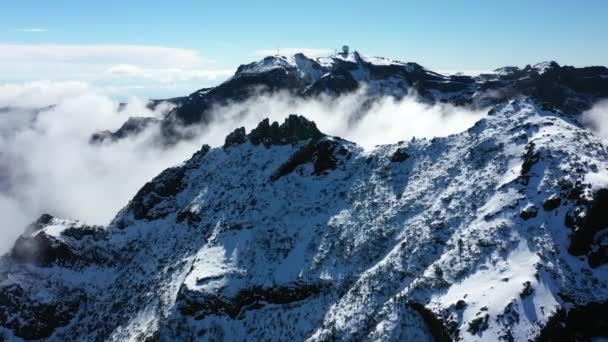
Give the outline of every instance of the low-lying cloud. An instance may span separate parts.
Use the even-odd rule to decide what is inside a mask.
[[[214,124],[199,129],[199,138],[183,142],[169,148],[163,148],[153,142],[159,134],[154,128],[135,137],[108,144],[92,145],[88,141],[93,132],[103,129],[117,129],[130,116],[158,116],[162,113],[148,110],[143,100],[131,98],[126,111],[117,111],[118,104],[99,89],[82,82],[34,82],[25,84],[0,86],[0,189],[0,232],[4,238],[0,241],[0,252],[5,252],[28,224],[45,212],[62,217],[79,219],[92,224],[107,224],[113,217],[132,197],[140,187],[164,169],[188,159],[204,142],[216,147],[223,144],[225,136],[237,127],[244,126],[250,131],[265,117],[281,122],[291,113],[301,114],[314,121],[323,132],[349,139],[369,148],[377,144],[392,143],[414,137],[442,136],[465,130],[484,115],[485,111],[472,111],[447,105],[425,105],[411,96],[397,102],[391,98],[378,98],[370,104],[362,92],[334,99],[323,97],[311,99],[296,99],[287,94],[261,95],[242,103],[222,106],[213,110]],[[360,109],[365,103],[370,110],[364,114]]]
[[[583,113],[582,118],[583,123],[587,126],[593,131],[600,137],[606,141],[608,141],[608,101],[604,100],[597,103],[589,110]]]
[[[63,82],[77,80],[103,87],[108,91],[115,91],[118,96],[141,94],[154,97],[163,96],[171,97],[188,93],[200,88],[214,84],[232,75],[225,67],[219,67],[214,61],[204,57],[199,51],[191,49],[149,45],[106,44],[22,44],[0,43],[0,73],[5,82],[17,83],[45,79],[55,82]]]
[[[353,141],[366,148],[371,148],[375,145],[393,143],[415,137],[425,137],[444,136],[465,130],[486,114],[487,110],[471,110],[446,104],[428,104],[411,95],[399,101],[392,97],[383,97],[371,98],[365,95],[365,88],[356,93],[335,99],[325,96],[309,99],[295,98],[286,93],[258,96],[245,102],[217,107],[213,111],[214,124],[203,129],[202,135],[205,141],[213,145],[221,145],[226,134],[237,127],[244,126],[249,130],[256,127],[259,122],[265,118],[280,122],[290,113],[303,115],[309,119],[315,121],[320,130],[327,134],[334,135]],[[365,112],[360,109],[364,107],[368,108]]]
[[[113,144],[94,146],[88,143],[91,134],[99,129],[116,129],[126,120],[128,115],[151,116],[161,115],[145,108],[145,102],[132,98],[126,111],[119,112],[117,103],[93,87],[83,85],[79,88],[72,83],[39,83],[18,87],[6,86],[0,89],[3,109],[0,113],[0,211],[2,217],[0,221],[0,252],[6,251],[26,226],[41,214],[47,212],[61,217],[77,218],[92,224],[106,224],[128,201],[142,185],[168,166],[174,165],[188,158],[201,144],[197,142],[184,142],[166,150],[150,147],[154,131]],[[41,111],[31,110],[51,104],[55,106]],[[42,101],[36,94],[54,94]],[[12,96],[5,93],[8,88]]]

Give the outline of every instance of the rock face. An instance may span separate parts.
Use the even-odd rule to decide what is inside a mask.
[[[107,130],[98,132],[93,134],[90,139],[91,143],[95,144],[99,143],[116,141],[130,136],[138,134],[149,128],[153,126],[157,126],[160,124],[160,120],[155,118],[149,117],[130,117],[119,129],[113,132]]]
[[[168,169],[144,186],[106,228],[44,215],[21,236],[10,253],[0,258],[0,340],[94,341],[99,340],[211,340],[330,341],[339,340],[492,341],[557,340],[556,336],[582,339],[605,335],[608,300],[608,267],[606,255],[608,150],[593,134],[579,125],[573,115],[551,110],[536,100],[522,98],[499,105],[469,130],[445,138],[423,139],[365,150],[351,142],[322,134],[311,121],[292,115],[282,124],[264,121],[248,134],[240,128],[227,138],[225,147],[204,147],[182,165]],[[257,65],[243,67],[239,73],[250,73]],[[373,75],[380,77],[388,69],[378,68]],[[311,71],[324,67],[310,62]],[[357,65],[360,56],[344,65]],[[506,70],[504,76],[525,71]]]
[[[269,56],[260,61],[240,66],[232,77],[216,87],[201,89],[188,96],[166,100],[176,107],[165,116],[160,125],[162,135],[167,142],[192,137],[177,127],[199,124],[205,125],[214,121],[211,112],[214,106],[237,103],[258,95],[279,92],[287,92],[296,97],[308,98],[322,95],[333,97],[364,90],[362,95],[370,100],[363,102],[362,115],[366,114],[366,104],[382,96],[390,96],[399,99],[413,94],[430,103],[444,102],[462,106],[481,107],[491,106],[522,96],[533,98],[547,109],[557,109],[572,113],[578,113],[589,108],[594,101],[608,97],[608,69],[604,67],[591,67],[579,68],[559,65],[555,62],[548,62],[522,68],[514,67],[499,68],[492,73],[477,76],[455,75],[443,75],[429,70],[415,63],[405,63],[379,57],[365,57],[355,52],[348,54],[341,53],[330,57],[309,58],[300,53],[292,57],[278,56]],[[134,125],[128,125],[115,133],[101,132],[94,136],[92,140],[119,139],[125,135],[139,133],[139,129],[126,129]],[[153,104],[157,105],[162,100],[154,100]]]

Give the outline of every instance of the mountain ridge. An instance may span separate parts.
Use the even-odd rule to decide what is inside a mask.
[[[596,208],[604,208],[604,189],[608,188],[608,150],[600,140],[581,126],[576,115],[546,108],[533,99],[520,98],[499,104],[467,131],[441,138],[415,139],[365,150],[351,142],[319,132],[315,124],[294,114],[281,125],[264,120],[248,134],[242,127],[227,136],[225,146],[214,148],[204,145],[184,164],[168,169],[145,185],[107,227],[90,227],[83,223],[44,216],[17,241],[11,253],[0,258],[0,333],[5,339],[94,340],[244,340],[248,339],[325,341],[332,340],[549,340],[558,336],[578,338],[606,336],[604,315],[608,301],[608,281],[604,217]]]
[[[200,89],[187,96],[167,100],[175,106],[155,127],[160,127],[162,140],[169,143],[194,137],[191,132],[184,133],[183,127],[211,124],[216,119],[212,114],[215,107],[234,103],[239,103],[263,94],[286,92],[295,97],[312,98],[319,96],[340,97],[364,89],[363,93],[359,95],[365,97],[361,110],[364,115],[369,104],[381,97],[388,96],[397,99],[413,95],[428,103],[445,103],[478,109],[496,105],[502,102],[522,96],[531,97],[548,107],[572,113],[579,113],[590,108],[598,99],[608,98],[608,70],[604,67],[588,67],[578,68],[560,65],[553,61],[524,67],[505,67],[497,69],[492,73],[475,76],[461,75],[444,75],[431,71],[416,63],[395,61],[381,57],[365,57],[356,52],[350,53],[339,53],[329,57],[310,58],[300,53],[293,56],[267,56],[259,61],[239,66],[233,76],[215,87]],[[120,139],[128,127],[123,127],[115,133],[98,134],[92,141],[99,142]],[[152,105],[158,105],[163,100],[153,100]]]

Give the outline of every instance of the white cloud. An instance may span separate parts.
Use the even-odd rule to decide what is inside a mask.
[[[366,148],[372,148],[376,145],[392,143],[417,137],[427,137],[444,136],[462,131],[470,127],[487,113],[486,109],[473,111],[466,108],[445,104],[430,105],[421,102],[413,95],[398,101],[391,97],[377,97],[363,117],[360,109],[368,105],[369,97],[365,95],[365,88],[355,93],[335,98],[323,96],[315,98],[294,98],[285,92],[268,96],[258,96],[244,102],[217,107],[211,115],[215,118],[214,123],[203,130],[204,141],[213,146],[222,144],[226,135],[237,127],[244,126],[249,130],[255,127],[263,119],[267,117],[272,121],[282,122],[289,113],[301,114],[310,120],[315,121],[320,130],[325,133],[338,136],[353,141]]]
[[[78,82],[65,82],[57,83],[45,81],[16,85],[5,85],[0,88],[0,107],[21,107],[16,109],[0,111],[0,212],[2,216],[0,223],[0,254],[6,251],[28,224],[45,211],[58,216],[76,218],[92,224],[106,224],[131,198],[137,190],[161,171],[188,158],[201,145],[198,141],[184,142],[170,149],[157,148],[151,139],[152,132],[114,144],[93,146],[88,143],[91,134],[100,129],[117,129],[130,115],[147,116],[157,116],[161,114],[145,109],[145,102],[133,98],[125,111],[117,112],[118,103],[112,100],[101,90],[93,86]],[[37,114],[23,108],[44,106],[55,103],[53,108]]]
[[[130,89],[139,89],[139,94],[149,97],[162,97],[184,95],[200,88],[215,85],[232,74],[234,70],[230,70],[208,67],[212,62],[202,57],[196,50],[158,46],[126,45],[71,45],[49,44],[0,44],[0,73],[4,81],[15,83],[44,79],[56,82],[74,80],[78,80],[94,84],[100,87]]]
[[[209,81],[229,77],[235,72],[232,70],[215,70],[193,69],[171,68],[143,68],[138,66],[127,64],[111,65],[105,72],[104,77],[115,78],[113,77],[126,78],[143,78],[157,81],[163,83],[170,83],[183,81],[200,80],[205,80]]]
[[[45,28],[19,28],[14,31],[20,32],[35,33],[39,33],[46,32],[49,30]]]
[[[21,83],[11,83],[0,85],[0,107],[8,106],[22,108],[39,108],[55,104],[83,93],[94,91],[92,86],[85,82],[77,81],[55,82],[43,80]]]
[[[177,67],[190,68],[203,66],[206,62],[196,50],[158,46],[134,45],[72,45],[50,44],[0,44],[0,63],[12,63],[16,64],[27,63],[73,63],[96,64],[132,64],[150,67]]]
[[[590,109],[582,114],[582,122],[601,138],[608,141],[608,100],[604,100],[598,102]]]
[[[266,49],[258,50],[253,53],[256,55],[263,56],[276,55],[278,51],[279,55],[285,55],[289,56],[294,55],[298,53],[302,53],[309,57],[316,57],[327,56],[333,53],[333,50],[327,49],[305,48],[280,48],[278,49]]]
[[[9,111],[0,111],[0,211],[3,215],[0,227],[0,253],[7,250],[26,225],[45,212],[63,217],[80,219],[93,224],[105,224],[131,199],[139,188],[161,171],[188,158],[205,143],[215,146],[223,144],[225,136],[237,127],[245,126],[249,132],[265,117],[281,122],[291,113],[297,113],[315,121],[322,132],[351,140],[369,149],[377,144],[390,143],[415,137],[443,136],[465,130],[484,115],[485,111],[471,111],[446,104],[430,105],[420,103],[412,96],[396,102],[393,98],[377,98],[367,114],[357,121],[354,117],[362,114],[360,108],[368,98],[361,92],[336,98],[322,97],[305,99],[293,97],[286,93],[256,97],[242,103],[219,106],[211,113],[216,118],[212,125],[200,129],[199,138],[168,148],[159,148],[153,141],[156,130],[113,144],[93,146],[87,142],[92,133],[101,129],[117,129],[130,115],[158,117],[159,113],[149,111],[140,100],[130,98],[126,111],[117,112],[117,103],[108,97],[104,90],[83,82],[54,82],[45,81],[0,86],[0,107],[20,107]],[[55,108],[36,115],[23,109],[29,107],[43,107],[55,103]],[[138,68],[122,67],[114,70],[120,72],[135,72]]]

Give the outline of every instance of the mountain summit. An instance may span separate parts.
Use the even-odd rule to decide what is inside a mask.
[[[305,340],[314,341],[363,340],[470,341],[573,340],[606,336],[608,300],[608,252],[607,235],[608,151],[602,142],[578,123],[575,115],[541,105],[537,99],[519,98],[496,105],[487,116],[465,132],[442,138],[416,139],[365,151],[354,143],[324,134],[302,116],[292,115],[282,124],[263,121],[248,134],[242,127],[227,136],[223,147],[204,146],[183,164],[168,169],[146,184],[106,227],[89,226],[84,223],[44,215],[17,240],[11,252],[0,259],[0,335],[4,340],[43,339],[55,341],[130,340],[162,341],[171,340]],[[230,83],[256,75],[292,75],[294,82],[308,77],[327,77],[314,66],[302,77],[298,63],[311,60],[296,56],[292,59],[273,57],[262,63],[241,67]],[[489,83],[533,73],[541,77],[554,71],[537,67],[500,71],[487,78]],[[372,63],[354,54],[319,64],[328,69],[330,62],[351,65]],[[389,63],[381,67],[417,68]]]

